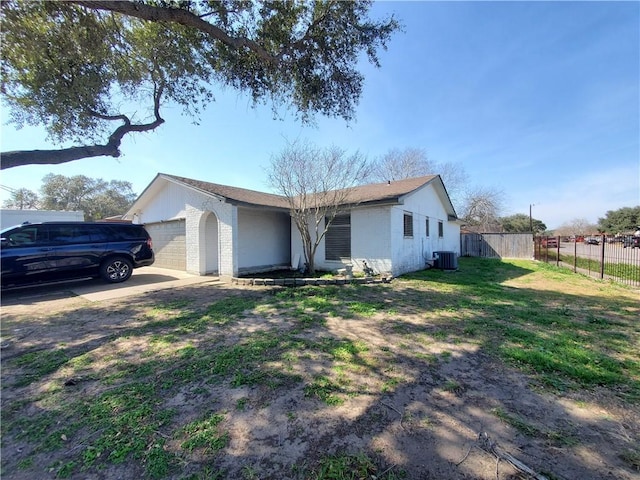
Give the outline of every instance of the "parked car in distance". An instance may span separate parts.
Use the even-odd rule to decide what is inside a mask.
[[[154,261],[154,255],[151,238],[142,225],[126,223],[94,222],[45,222],[41,223],[28,223],[2,230],[0,234],[1,282],[3,288],[19,285],[87,277],[100,277],[111,284],[128,280],[134,268],[152,265]]]
[[[586,237],[584,240],[584,244],[589,245],[599,245],[600,241],[598,238],[594,237]]]
[[[544,237],[542,240],[542,245],[543,247],[552,248],[557,248],[558,246],[558,239],[555,237]]]
[[[630,247],[631,248],[640,248],[640,236],[633,236],[629,235],[631,236],[626,236],[623,241],[623,244],[624,248]]]

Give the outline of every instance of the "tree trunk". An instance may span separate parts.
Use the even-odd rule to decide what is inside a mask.
[[[306,264],[306,269],[309,275],[315,275],[315,262],[313,249],[309,238],[309,241],[305,243],[304,247]]]

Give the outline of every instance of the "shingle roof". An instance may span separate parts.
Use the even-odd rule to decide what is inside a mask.
[[[188,185],[204,192],[224,197],[234,202],[253,205],[289,209],[288,200],[283,196],[246,189],[217,184],[166,174],[159,175],[187,185]],[[435,179],[437,174],[400,180],[359,186],[351,189],[347,197],[347,204],[358,204],[375,202],[396,201],[401,197],[414,191]]]
[[[354,204],[383,201],[388,200],[395,200],[402,196],[412,192],[423,186],[433,180],[438,175],[429,175],[427,176],[417,177],[401,180],[359,186],[352,189],[347,197],[349,202]]]
[[[204,192],[224,197],[235,202],[255,205],[288,209],[289,205],[285,197],[278,195],[260,192],[252,190],[217,184],[166,174],[160,174],[163,176],[193,187]]]

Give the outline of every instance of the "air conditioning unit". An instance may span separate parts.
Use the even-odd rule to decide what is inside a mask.
[[[446,270],[457,270],[458,268],[457,256],[456,252],[450,251],[434,251],[434,267],[439,269]]]

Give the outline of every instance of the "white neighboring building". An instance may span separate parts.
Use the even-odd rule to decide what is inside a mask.
[[[2,209],[0,212],[0,230],[27,222],[34,223],[52,221],[84,221],[84,212],[80,211],[60,211],[16,209]]]

